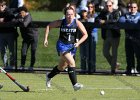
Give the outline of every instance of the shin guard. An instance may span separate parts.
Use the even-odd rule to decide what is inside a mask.
[[[56,75],[60,73],[60,70],[58,70],[57,66],[55,66],[52,71],[48,74],[48,78],[52,78]]]
[[[68,67],[68,71],[69,77],[73,86],[74,85],[77,83],[77,79],[75,67]]]

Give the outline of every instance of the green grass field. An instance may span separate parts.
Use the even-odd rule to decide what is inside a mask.
[[[11,75],[17,79],[17,81],[21,83],[22,84],[31,86],[30,87],[30,92],[22,92],[22,90],[13,83],[7,76],[2,73],[0,73],[0,84],[1,82],[4,86],[0,91],[0,100],[140,100],[140,79],[139,77],[127,76],[120,76],[100,75],[78,75],[78,80],[79,82],[84,84],[84,85],[83,89],[80,90],[75,92],[72,87],[67,74],[60,74],[53,78],[52,83],[52,88],[46,91],[45,80],[45,74],[29,73],[11,73]],[[105,95],[100,95],[100,91],[103,90],[105,91]]]

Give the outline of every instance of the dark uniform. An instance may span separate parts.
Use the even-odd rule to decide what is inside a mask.
[[[77,33],[77,28],[76,19],[74,19],[70,26],[67,26],[66,19],[63,19],[62,22],[60,29],[60,34],[59,39],[57,43],[57,50],[59,54],[61,52],[62,53],[73,47],[73,46],[76,41]],[[76,48],[71,51],[71,52],[74,56],[76,52]]]

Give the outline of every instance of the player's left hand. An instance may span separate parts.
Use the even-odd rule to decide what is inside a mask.
[[[73,45],[77,48],[78,46],[79,48],[79,43],[78,42]]]

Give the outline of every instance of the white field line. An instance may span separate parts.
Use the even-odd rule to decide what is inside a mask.
[[[133,89],[128,87],[128,88],[121,87],[119,88],[99,88],[87,87],[83,87],[82,90],[131,90]],[[47,88],[45,89],[39,89],[35,91],[43,91],[56,90],[55,88]],[[66,88],[69,89],[71,87],[67,88],[69,87]],[[62,87],[65,88],[67,87]]]

